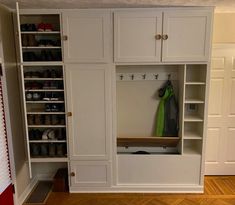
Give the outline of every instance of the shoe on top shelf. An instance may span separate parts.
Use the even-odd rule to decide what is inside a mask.
[[[39,23],[37,27],[37,30],[41,32],[45,31],[50,32],[48,31],[53,31],[53,27],[52,24],[48,23]]]

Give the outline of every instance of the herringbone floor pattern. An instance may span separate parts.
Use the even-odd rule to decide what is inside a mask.
[[[235,205],[235,176],[207,176],[205,179],[205,194],[138,194],[80,194],[58,193],[51,193],[47,201],[46,205]]]

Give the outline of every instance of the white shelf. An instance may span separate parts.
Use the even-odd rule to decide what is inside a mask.
[[[66,125],[28,125],[29,128],[62,128],[66,127]]]
[[[21,31],[21,34],[60,34],[60,31]]]
[[[30,61],[28,62],[24,62],[20,63],[20,65],[27,66],[56,66],[63,65],[63,62],[61,61]]]
[[[27,104],[38,104],[51,103],[55,104],[58,103],[64,103],[64,101],[26,101]]]
[[[26,92],[62,92],[65,90],[63,89],[25,89]]]
[[[30,143],[66,143],[66,140],[29,140]]]
[[[65,114],[65,112],[56,112],[50,111],[52,112],[27,112],[27,114],[52,114],[50,115],[57,114]]]
[[[199,116],[194,115],[190,115],[188,114],[184,117],[184,121],[187,122],[202,122],[203,120],[203,118]]]
[[[183,154],[188,155],[201,155],[199,151],[197,149],[190,147],[187,146],[183,148]]]
[[[185,130],[184,135],[184,139],[197,139],[201,140],[202,139],[201,135],[193,131],[189,130]]]
[[[61,46],[25,46],[23,47],[21,48],[23,49],[61,49]]]
[[[52,81],[63,80],[63,78],[24,78],[25,81],[48,81],[48,80]]]
[[[50,157],[46,158],[47,157],[43,158],[30,158],[31,162],[36,162],[34,163],[39,162],[68,162],[68,158],[64,157],[53,157],[55,158],[52,157],[48,158]]]
[[[207,83],[203,82],[187,82],[184,84],[189,85],[205,85]]]
[[[185,99],[185,103],[188,104],[202,104],[205,102],[203,100],[197,99]]]

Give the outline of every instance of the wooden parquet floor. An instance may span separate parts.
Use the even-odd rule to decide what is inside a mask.
[[[51,193],[47,201],[46,205],[235,205],[235,176],[207,176],[205,179],[205,194],[139,194],[141,193],[133,194],[80,194],[58,193]]]

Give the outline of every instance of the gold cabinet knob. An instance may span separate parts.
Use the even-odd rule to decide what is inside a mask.
[[[67,115],[69,117],[73,116],[72,115],[72,112],[68,112]]]
[[[71,172],[70,175],[70,176],[74,177],[75,176],[75,172]]]
[[[161,34],[156,34],[155,37],[156,40],[160,40],[162,38]]]
[[[63,35],[62,38],[63,41],[67,41],[68,40],[68,36],[67,35]]]
[[[165,40],[169,39],[168,38],[168,36],[169,35],[166,34],[162,35],[162,39]]]

